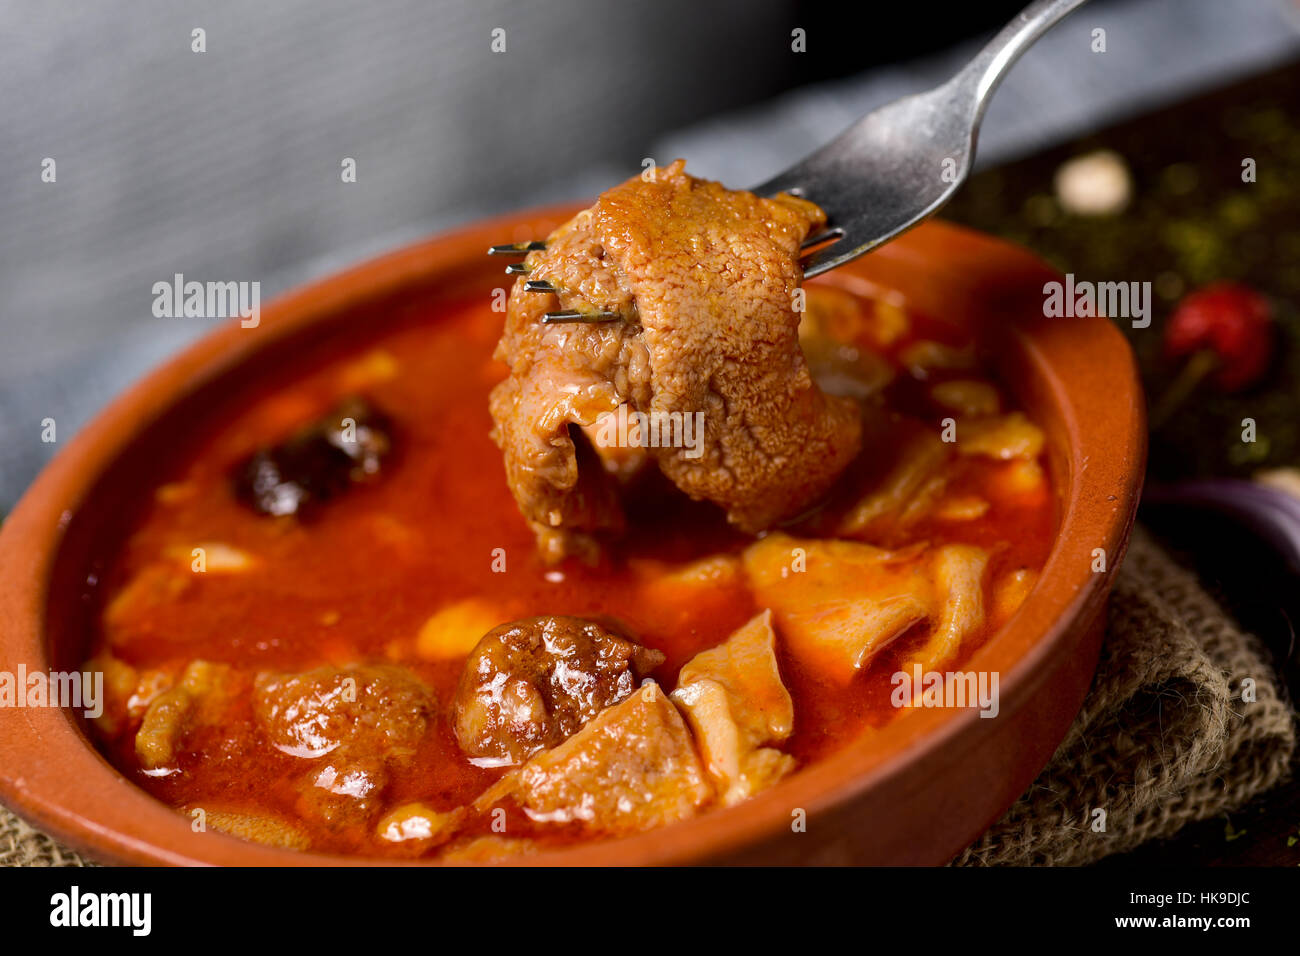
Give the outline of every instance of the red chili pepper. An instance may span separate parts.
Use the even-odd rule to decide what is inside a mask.
[[[1266,370],[1272,354],[1272,311],[1269,301],[1259,293],[1241,283],[1219,282],[1204,287],[1187,296],[1180,302],[1165,328],[1164,345],[1166,355],[1173,359],[1209,351],[1215,359],[1211,381],[1221,392],[1234,392],[1253,384]]]

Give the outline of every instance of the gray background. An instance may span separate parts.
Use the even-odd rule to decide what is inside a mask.
[[[588,196],[638,170],[641,157],[688,157],[692,171],[740,186],[763,180],[879,103],[934,84],[951,72],[1004,15],[999,6],[946,18],[927,3],[892,33],[884,29],[892,5],[864,4],[841,26],[833,6],[739,0],[658,0],[653,4],[594,2],[264,0],[107,2],[0,0],[0,171],[0,509],[8,509],[57,447],[39,442],[41,418],[55,417],[61,444],[110,397],[153,364],[212,327],[212,320],[154,318],[151,286],[179,272],[199,280],[259,280],[264,297],[353,260],[480,216],[540,202]],[[1294,0],[1113,0],[1089,4],[1017,63],[991,106],[981,137],[980,163],[1009,158],[1148,107],[1300,55]],[[807,28],[809,53],[790,53],[790,28]],[[358,160],[358,183],[342,184],[339,163],[346,156]],[[47,156],[57,160],[58,183],[41,183],[40,163]],[[506,27],[507,53],[490,52],[489,31]],[[207,53],[190,52],[190,30],[207,30]],[[1089,34],[1106,28],[1108,52],[1090,52]]]

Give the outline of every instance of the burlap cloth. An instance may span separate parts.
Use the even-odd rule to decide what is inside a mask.
[[[1079,714],[1045,770],[1002,818],[953,862],[957,865],[1080,865],[1174,834],[1185,825],[1238,808],[1287,777],[1296,742],[1295,717],[1266,651],[1255,636],[1243,633],[1185,569],[1179,567],[1139,526],[1118,574],[1097,675]],[[1243,679],[1253,679],[1255,701],[1243,700]],[[1104,831],[1094,828],[1093,808],[1105,810]]]
[[[960,865],[1078,865],[1171,835],[1186,824],[1237,808],[1285,779],[1297,743],[1293,715],[1266,653],[1255,637],[1242,632],[1199,585],[1139,528],[1118,576],[1098,673],[1080,714],[1047,767],[1006,815],[953,862]],[[0,808],[0,864],[11,866],[80,866],[89,862]],[[1242,680],[1254,679],[1255,701],[1242,700]],[[1094,829],[1094,808],[1106,810],[1105,832]]]

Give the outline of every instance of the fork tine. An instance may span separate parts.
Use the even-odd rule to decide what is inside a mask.
[[[806,250],[828,242],[834,241],[844,237],[844,230],[839,227],[833,227],[827,229],[822,232],[812,236],[807,237],[801,244],[801,249]]]
[[[530,267],[523,263],[512,263],[506,267],[505,272],[509,275],[526,275],[531,271]]]
[[[827,253],[839,243],[847,235],[842,227],[835,227],[808,238],[802,243],[799,264],[806,278],[813,277],[826,269]]]
[[[531,241],[490,246],[487,255],[525,255],[530,252],[544,250],[546,246],[545,241]]]
[[[532,292],[555,293],[558,291],[548,280],[527,280],[524,285],[524,291]]]
[[[576,310],[564,310],[545,313],[541,320],[544,324],[579,323],[600,323],[619,320],[621,317],[618,313],[605,311],[589,312],[583,312]]]
[[[848,259],[853,258],[861,252],[853,251],[846,257],[840,255],[837,251],[840,247],[838,244],[824,245],[801,256],[799,263],[805,279],[810,279],[830,270]]]

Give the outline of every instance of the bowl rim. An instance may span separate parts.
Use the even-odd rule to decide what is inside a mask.
[[[157,415],[197,387],[229,373],[256,352],[316,322],[407,287],[452,279],[470,250],[484,249],[504,235],[544,234],[581,206],[569,204],[502,216],[411,244],[288,292],[262,307],[259,335],[251,335],[235,320],[215,329],[138,381],[102,410],[41,472],[0,528],[0,661],[49,671],[45,624],[52,572],[68,526],[96,483],[134,437],[151,427]],[[1013,330],[1017,348],[1057,397],[1068,442],[1069,489],[1060,503],[1057,536],[1037,584],[1018,612],[962,668],[999,670],[1002,714],[1010,715],[1026,703],[1044,678],[1046,666],[1077,622],[1099,613],[1127,544],[1145,471],[1145,407],[1134,357],[1123,335],[1105,318],[1053,320],[1028,315]],[[333,865],[439,865],[437,860],[403,861],[277,849],[218,833],[194,833],[187,819],[129,781],[94,748],[68,713],[58,708],[0,710],[0,800],[36,826],[97,859],[136,864]],[[891,779],[904,794],[926,783],[919,769],[946,749],[979,738],[979,716],[974,710],[921,709],[896,717],[885,734],[867,735],[746,802],[652,831],[513,859],[520,864],[662,864],[707,861],[761,842],[788,826],[791,806],[815,819]],[[1059,275],[1029,252],[980,233],[933,219],[844,269],[844,275],[862,277],[883,263],[931,269],[951,280],[1024,293]],[[1107,551],[1107,569],[1099,574],[1083,570],[1094,547]],[[931,251],[941,245],[950,255],[939,263]]]

